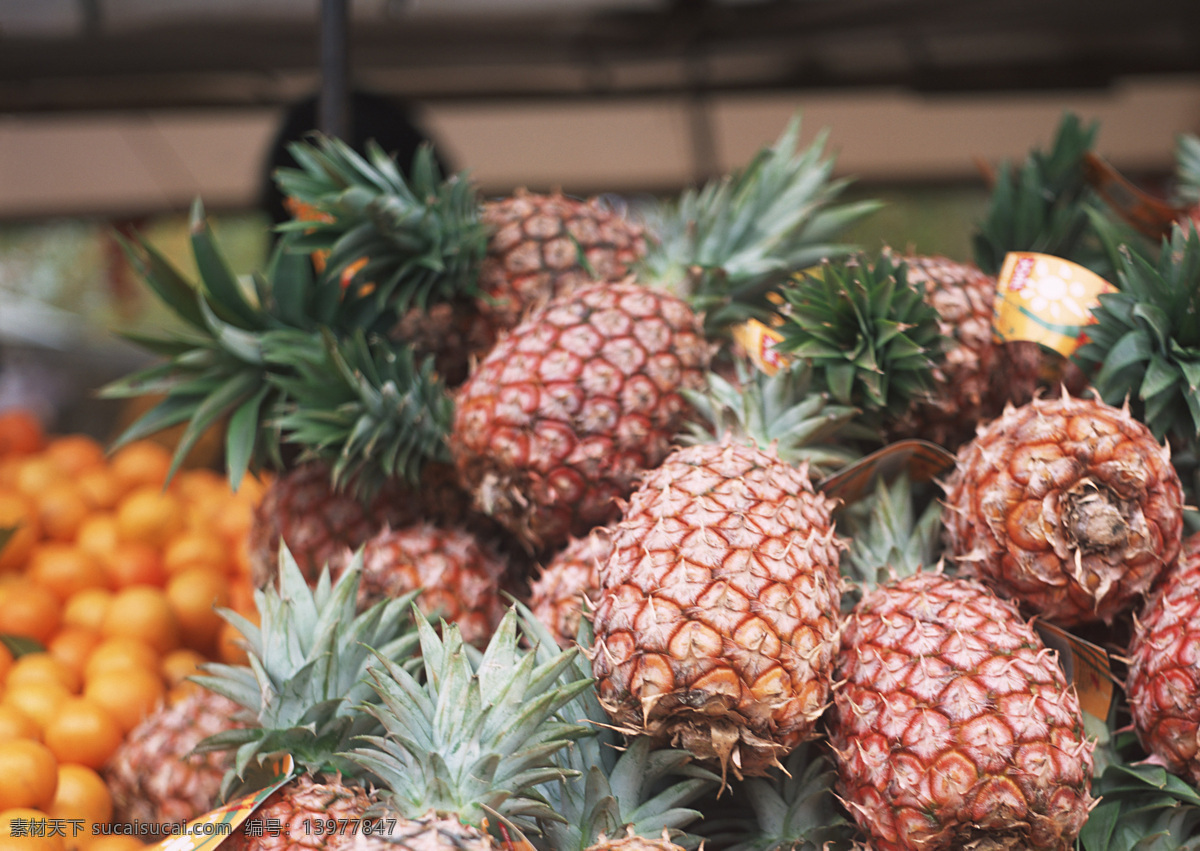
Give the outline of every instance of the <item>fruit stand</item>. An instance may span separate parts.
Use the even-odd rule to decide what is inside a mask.
[[[246,272],[200,197],[176,245],[131,227],[115,238],[146,312],[91,350],[113,356],[87,394],[121,411],[105,428],[61,429],[31,402],[0,407],[0,851],[462,848],[549,851],[819,849],[1132,849],[1200,847],[1200,611],[1200,135],[1169,139],[1172,172],[1151,183],[1124,175],[1107,160],[1100,123],[1064,109],[1047,138],[1012,160],[977,164],[982,199],[962,257],[927,251],[891,219],[879,245],[858,240],[886,205],[842,176],[826,134],[808,126],[802,109],[735,167],[656,194],[481,189],[468,170],[451,171],[430,143],[404,161],[376,143],[343,139],[345,41],[328,40],[320,128],[287,144],[292,163],[271,172],[287,216],[276,227],[254,221],[262,254]],[[345,5],[326,2],[324,34],[343,31]]]

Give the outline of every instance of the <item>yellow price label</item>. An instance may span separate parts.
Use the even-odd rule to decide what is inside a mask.
[[[1114,286],[1090,270],[1063,258],[1032,252],[1010,252],[1006,256],[998,277],[993,320],[994,333],[1002,340],[1025,340],[1037,342],[1068,358],[1086,338],[1086,326],[1094,322],[1091,311],[1099,304],[1098,295],[1117,291]]]

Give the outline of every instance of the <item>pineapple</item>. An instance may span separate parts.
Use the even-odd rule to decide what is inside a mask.
[[[348,273],[347,289],[373,316],[373,327],[397,340],[413,343],[419,352],[434,354],[445,381],[453,387],[465,378],[470,357],[484,355],[502,332],[514,327],[530,307],[587,281],[619,279],[645,249],[642,228],[595,199],[582,200],[520,191],[506,198],[480,203],[468,181],[459,175],[442,182],[427,148],[419,153],[409,181],[378,146],[369,144],[364,158],[340,140],[317,136],[312,142],[295,142],[290,148],[301,168],[279,170],[275,177],[283,192],[327,220],[313,225],[310,218],[283,227],[302,236],[297,244],[305,249],[328,251],[331,274]]]
[[[224,696],[202,689],[198,689],[150,714],[127,735],[104,768],[103,775],[113,800],[114,820],[119,823],[170,824],[184,823],[214,809],[218,804],[221,785],[229,764],[228,754],[191,752],[201,741],[216,734],[243,726],[238,719],[241,708]]]
[[[588,285],[548,301],[497,344],[455,393],[455,412],[449,443],[463,487],[473,494],[477,507],[497,520],[535,551],[557,548],[618,516],[617,500],[627,496],[639,474],[661,462],[690,413],[680,394],[702,388],[713,345],[731,322],[769,310],[768,293],[791,271],[847,249],[824,242],[830,234],[874,208],[870,205],[835,206],[832,202],[843,184],[828,181],[830,162],[821,159],[821,142],[794,156],[798,125],[793,123],[772,149],[765,150],[742,172],[685,195],[658,217],[648,249],[629,281]]]
[[[365,710],[383,728],[379,734],[368,736],[346,757],[381,780],[383,807],[378,816],[395,822],[385,831],[355,837],[353,847],[362,851],[395,847],[433,849],[499,849],[503,847],[487,830],[492,825],[521,841],[536,830],[538,818],[556,818],[535,787],[562,779],[565,771],[553,762],[556,753],[590,730],[585,726],[560,720],[559,709],[591,684],[586,678],[563,678],[578,651],[562,651],[543,661],[535,649],[520,650],[516,613],[509,610],[482,655],[469,653],[455,625],[444,627],[442,639],[424,617],[417,618],[424,678],[420,679],[386,658],[370,677],[377,700]]]
[[[362,575],[357,598],[359,611],[383,600],[418,590],[417,602],[424,614],[456,624],[465,643],[484,646],[503,617],[506,605],[500,590],[508,565],[491,546],[464,528],[450,526],[444,527],[425,521],[396,529],[387,527],[373,535],[361,548]],[[335,579],[357,554],[346,549],[334,563],[331,571]]]
[[[1177,179],[1176,194],[1180,200],[1189,210],[1189,216],[1196,227],[1200,227],[1200,137],[1192,134],[1181,134],[1177,137],[1176,148],[1176,175]]]
[[[417,651],[417,639],[409,618],[413,595],[382,602],[357,615],[355,605],[362,562],[351,565],[334,585],[325,571],[312,589],[286,549],[281,551],[278,586],[257,591],[255,597],[262,624],[257,626],[231,611],[225,615],[241,632],[251,661],[249,666],[209,664],[195,681],[244,708],[258,722],[246,728],[226,731],[200,743],[199,752],[232,750],[234,763],[222,782],[222,796],[251,791],[255,770],[266,758],[287,752],[294,758],[299,775],[271,794],[255,814],[262,820],[278,820],[283,829],[279,835],[251,836],[241,827],[224,841],[233,849],[315,847],[346,848],[351,838],[317,835],[311,827],[317,819],[361,819],[376,800],[362,770],[342,755],[360,736],[378,732],[378,725],[360,706],[378,700],[364,679],[384,659],[408,660]]]
[[[956,469],[947,480],[944,519],[948,553],[966,574],[975,576],[1004,596],[1062,626],[1102,621],[1106,623],[1135,606],[1179,553],[1182,535],[1182,490],[1167,449],[1159,444],[1146,426],[1133,419],[1129,412],[1098,401],[1063,396],[1057,399],[1037,399],[1019,408],[1011,408],[980,429],[975,439],[959,450]]]
[[[736,777],[760,775],[815,732],[816,722],[831,696],[833,662],[839,642],[841,585],[837,565],[841,544],[831,519],[832,502],[815,493],[805,467],[791,467],[773,448],[758,448],[725,435],[718,442],[680,448],[647,475],[629,500],[613,536],[613,552],[601,568],[602,594],[595,613],[596,640],[592,660],[601,700],[618,727],[687,749],[701,759],[719,762],[724,780],[731,768]]]
[[[1200,635],[1200,532],[1185,539],[1178,563],[1169,570],[1137,621],[1129,650],[1130,666],[1126,679],[1126,692],[1139,739],[1155,760],[1194,785],[1200,785],[1200,666],[1194,652]]]
[[[501,340],[457,391],[449,444],[463,487],[473,494],[478,508],[504,525],[532,550],[563,545],[570,535],[581,536],[616,517],[616,500],[628,494],[638,473],[661,462],[688,412],[680,390],[701,387],[710,356],[698,316],[679,298],[632,282],[586,286],[547,303]]]
[[[836,670],[840,685],[827,723],[838,772],[837,792],[876,851],[976,848],[1071,849],[1089,813],[1093,742],[1086,738],[1078,700],[1054,657],[1013,604],[999,598],[977,581],[913,567],[936,545],[929,525],[938,510],[935,502],[915,521],[907,484],[902,478],[890,491],[881,488],[866,539],[847,553],[847,570],[861,581],[864,593],[847,618]]]

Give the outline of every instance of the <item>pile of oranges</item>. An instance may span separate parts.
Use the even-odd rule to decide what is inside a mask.
[[[87,435],[45,436],[33,416],[21,411],[0,412],[0,529],[14,529],[0,552],[0,849],[118,851],[142,845],[130,836],[93,836],[92,826],[112,819],[112,802],[99,771],[134,726],[164,701],[172,701],[196,686],[185,679],[204,661],[240,662],[243,657],[217,607],[227,607],[256,620],[246,552],[246,533],[263,485],[250,479],[234,494],[220,474],[208,469],[181,469],[168,482],[170,451],[154,441],[133,442],[108,455],[100,443]],[[65,835],[41,838],[11,836],[13,824],[48,823],[66,822]]]

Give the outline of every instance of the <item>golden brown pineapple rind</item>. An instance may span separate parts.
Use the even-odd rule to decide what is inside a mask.
[[[552,302],[534,313],[498,343],[456,393],[454,421],[449,443],[463,487],[474,495],[477,506],[534,549],[563,545],[571,535],[581,536],[619,516],[617,500],[629,494],[643,470],[654,467],[666,456],[690,409],[680,390],[702,388],[711,352],[697,316],[685,302],[666,293],[632,283],[588,285]]]
[[[1171,771],[1186,778],[1194,785],[1200,785],[1200,661],[1194,650],[1200,645],[1200,532],[1185,540],[1179,560],[1170,570],[1137,621],[1129,651],[1131,662],[1126,679],[1126,690],[1135,727],[1142,745]]]
[[[830,699],[832,672],[838,645],[841,584],[837,564],[844,545],[836,536],[831,517],[832,501],[814,492],[805,470],[786,465],[775,453],[728,440],[680,449],[649,474],[631,498],[613,537],[613,552],[601,568],[602,595],[596,610],[593,667],[601,700],[618,725],[677,745],[738,775],[760,775],[798,744],[813,735],[813,726]]]
[[[299,849],[348,849],[354,847],[355,830],[331,835],[316,827],[332,819],[351,824],[361,824],[376,803],[374,796],[363,787],[351,784],[319,782],[310,775],[301,775],[271,794],[255,812],[255,818],[244,823],[225,840],[222,847],[235,851],[295,851]],[[262,835],[247,835],[247,825],[254,824],[260,828],[269,822],[273,829],[262,831]]]
[[[1101,621],[1107,622],[1138,604],[1167,565],[1177,558],[1182,540],[1182,489],[1167,448],[1156,442],[1148,428],[1120,409],[1092,400],[1064,396],[1053,399],[1039,399],[1005,413],[981,429],[974,441],[960,449],[957,468],[947,482],[944,518],[949,552],[965,573],[975,575],[1004,597],[1016,599],[1029,610],[1065,626]]]
[[[384,833],[374,832],[370,835],[360,833],[349,847],[353,851],[443,851],[498,851],[501,847],[489,835],[454,818],[430,813],[424,817],[412,819],[398,819],[393,828],[389,822],[392,817],[386,814],[381,817],[386,825]]]
[[[489,230],[488,250],[481,267],[479,307],[497,332],[513,328],[530,309],[592,281],[616,281],[625,277],[633,263],[646,253],[643,229],[596,199],[578,200],[559,194],[545,195],[519,190],[512,196],[483,204],[482,221]]]
[[[581,538],[572,538],[565,547],[553,556],[530,586],[529,605],[537,619],[550,630],[559,646],[566,647],[575,641],[580,621],[583,602],[586,597],[593,609],[600,590],[599,569],[612,552],[611,529],[602,526]]]
[[[1054,658],[1013,604],[1000,599],[977,582],[926,571],[880,587],[866,595],[847,620],[839,662],[831,740],[839,770],[838,792],[876,851],[932,851],[967,848],[1071,849],[1091,806],[1092,744],[1085,736],[1079,702]]]

